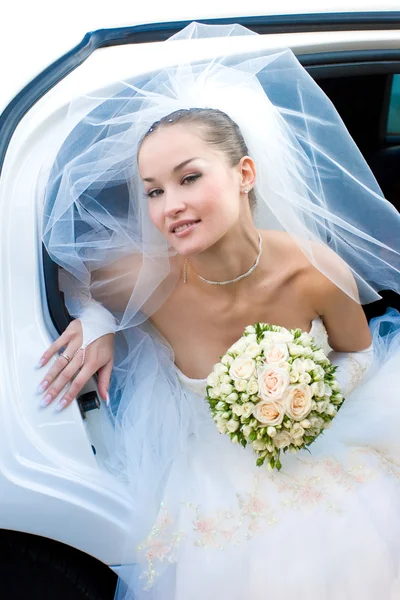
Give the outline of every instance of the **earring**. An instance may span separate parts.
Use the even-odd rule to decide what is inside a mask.
[[[245,188],[244,191],[245,194],[248,194],[249,191],[248,188]]]

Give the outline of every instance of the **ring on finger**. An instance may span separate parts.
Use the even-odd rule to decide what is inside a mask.
[[[61,353],[60,356],[61,357],[67,360],[68,364],[72,359],[65,353]]]

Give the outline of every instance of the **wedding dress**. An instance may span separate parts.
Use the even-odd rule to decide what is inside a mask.
[[[375,352],[374,364],[367,376],[348,397],[331,427],[310,446],[310,452],[303,450],[298,455],[284,454],[282,471],[269,471],[266,466],[256,467],[253,451],[231,443],[229,437],[218,433],[205,400],[206,381],[190,379],[175,367],[181,390],[182,416],[187,402],[192,411],[192,426],[176,431],[187,436],[183,452],[177,453],[165,479],[158,514],[148,533],[137,546],[137,566],[126,570],[126,584],[121,583],[118,598],[178,600],[228,599],[277,600],[362,600],[397,600],[400,595],[400,440],[398,429],[400,418],[400,314],[390,310],[385,316],[376,319],[371,323]],[[313,320],[311,333],[318,344],[328,353],[327,333],[321,319]]]

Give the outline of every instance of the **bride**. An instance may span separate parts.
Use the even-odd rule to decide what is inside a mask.
[[[166,69],[139,87],[123,84],[121,92],[84,117],[96,133],[84,149],[70,136],[65,145],[72,152],[66,162],[58,161],[48,180],[44,240],[51,256],[61,265],[60,280],[70,313],[78,317],[42,356],[41,367],[63,349],[42,381],[43,406],[50,404],[73,378],[58,407],[63,410],[97,370],[100,395],[110,403],[116,432],[110,443],[109,468],[127,481],[132,493],[132,526],[126,537],[127,546],[135,548],[136,564],[124,567],[117,592],[117,598],[193,600],[206,598],[299,600],[399,598],[400,592],[400,479],[399,405],[400,315],[393,309],[368,325],[361,304],[377,299],[380,288],[399,289],[399,249],[385,240],[399,240],[400,217],[383,197],[373,177],[332,106],[288,50],[238,60],[237,65],[223,59]],[[206,379],[221,356],[242,335],[245,327],[260,321],[309,332],[338,368],[337,377],[346,399],[331,428],[306,451],[284,455],[280,473],[256,467],[253,452],[233,444],[217,430],[205,401]],[[123,183],[126,196],[117,196]]]

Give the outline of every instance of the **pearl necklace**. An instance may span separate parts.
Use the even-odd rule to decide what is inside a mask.
[[[231,280],[221,281],[214,281],[208,280],[196,273],[197,277],[206,283],[212,285],[225,285],[237,282],[251,275],[258,265],[262,252],[262,239],[260,233],[258,233],[259,239],[259,251],[255,262],[253,266],[245,273]],[[183,280],[186,285],[187,282],[187,270],[188,258],[185,258],[183,270]]]

